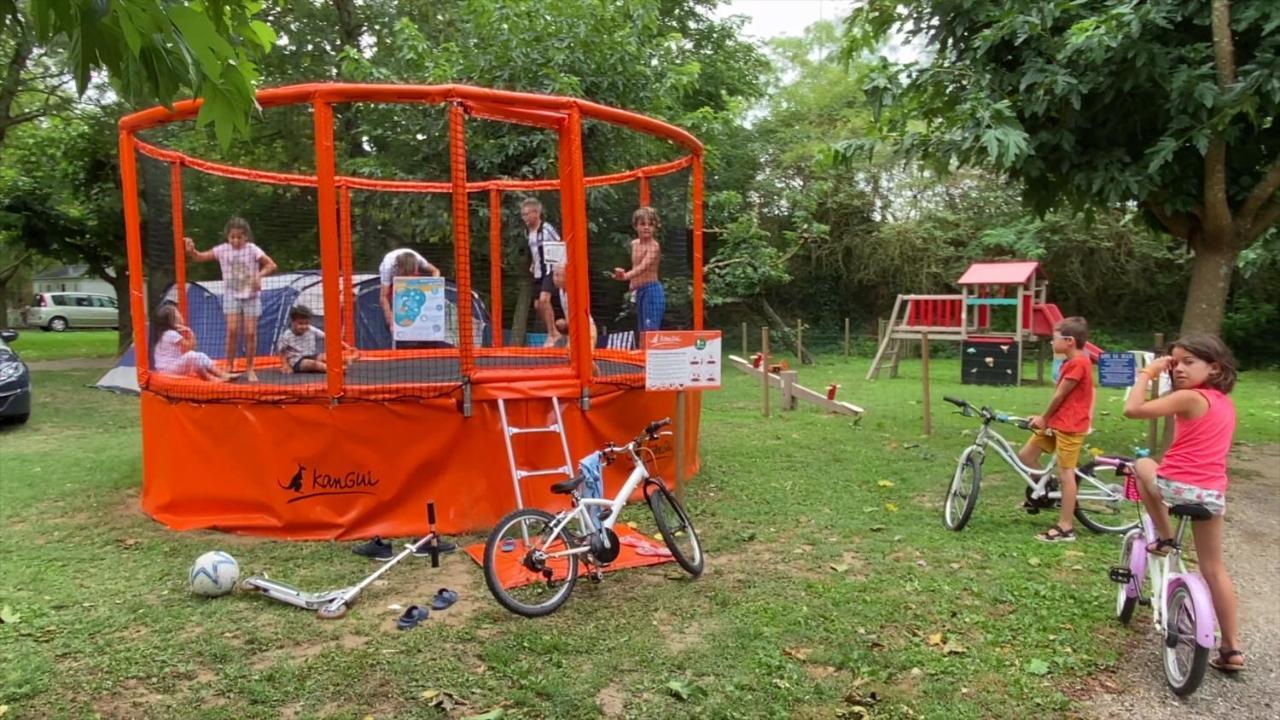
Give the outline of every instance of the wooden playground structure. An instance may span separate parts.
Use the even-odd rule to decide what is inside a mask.
[[[979,344],[988,344],[1016,351],[1014,384],[1022,384],[1023,342],[1040,342],[1051,337],[1055,326],[1064,317],[1057,306],[1047,302],[1048,281],[1038,263],[1031,261],[977,263],[971,265],[959,279],[960,294],[898,295],[866,379],[875,379],[885,364],[890,364],[890,377],[895,377],[905,341],[958,341],[969,347]],[[1015,315],[1009,331],[993,327],[993,314],[1000,307],[1013,308]],[[1086,349],[1095,360],[1102,350],[1088,343]]]

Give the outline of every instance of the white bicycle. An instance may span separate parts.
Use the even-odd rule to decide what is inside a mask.
[[[960,408],[959,413],[967,417],[980,417],[982,425],[972,444],[962,452],[947,491],[944,509],[944,524],[949,530],[959,531],[965,527],[976,507],[987,449],[993,450],[1026,485],[1024,507],[1031,514],[1059,506],[1061,498],[1054,458],[1043,468],[1031,468],[1022,463],[1015,448],[991,426],[996,422],[1012,424],[1024,430],[1030,429],[1027,419],[997,412],[988,407],[978,408],[963,400],[944,396],[945,401]],[[1086,527],[1098,533],[1125,533],[1138,525],[1134,500],[1126,498],[1124,485],[1099,478],[1098,463],[1095,459],[1076,468],[1078,491],[1074,515]]]
[[[580,562],[586,562],[589,577],[599,582],[603,576],[603,567],[618,557],[622,543],[613,528],[628,498],[643,483],[644,494],[666,546],[677,563],[694,578],[702,574],[704,559],[699,540],[686,512],[661,479],[650,475],[641,453],[651,452],[646,443],[666,434],[658,431],[670,423],[670,418],[651,422],[634,440],[620,447],[610,442],[601,451],[604,464],[611,464],[620,453],[630,457],[635,468],[614,498],[583,497],[580,488],[587,479],[581,474],[551,487],[553,493],[571,495],[572,507],[555,515],[539,509],[525,508],[512,512],[500,521],[486,541],[483,563],[486,583],[498,602],[512,612],[529,618],[549,615],[566,602],[578,580]]]

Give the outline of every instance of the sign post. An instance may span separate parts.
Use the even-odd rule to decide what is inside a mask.
[[[1135,355],[1131,352],[1105,352],[1100,354],[1099,363],[1099,379],[1101,387],[1120,388],[1129,388],[1135,383],[1137,369],[1137,361]]]
[[[673,422],[675,468],[675,492],[678,499],[683,500],[686,426],[686,392],[720,388],[721,382],[722,338],[720,331],[658,331],[646,333],[644,338],[646,351],[645,389],[653,392],[676,391],[676,407]]]

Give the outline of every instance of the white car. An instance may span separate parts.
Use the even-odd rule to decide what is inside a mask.
[[[23,312],[24,323],[30,327],[37,327],[47,331],[61,332],[71,328],[117,328],[119,324],[119,312],[116,299],[107,295],[76,292],[44,292],[36,294],[30,307]]]

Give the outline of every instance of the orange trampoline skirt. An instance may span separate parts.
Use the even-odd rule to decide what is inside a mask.
[[[476,385],[470,418],[459,413],[460,396],[367,402],[267,404],[263,403],[197,403],[171,400],[145,390],[141,397],[144,478],[142,504],[145,513],[177,530],[205,528],[250,535],[298,539],[352,539],[378,535],[396,537],[425,533],[427,501],[435,502],[440,532],[457,533],[487,529],[516,506],[497,405],[486,401],[501,389]],[[675,415],[674,393],[648,393],[642,389],[593,386],[589,411],[582,411],[574,400],[560,400],[573,461],[610,441],[627,441],[651,419]],[[513,437],[516,460],[521,467],[556,467],[564,462],[555,434],[534,433]],[[511,424],[519,427],[546,426],[552,423],[552,408],[538,388],[505,394]],[[691,392],[685,413],[685,478],[697,473],[700,400]],[[565,506],[564,497],[551,494],[547,488],[562,477],[527,478],[521,487],[525,505],[555,510]],[[674,485],[674,443],[667,437],[655,445],[658,474]],[[629,463],[619,462],[605,469],[606,491],[615,492],[625,481]]]

